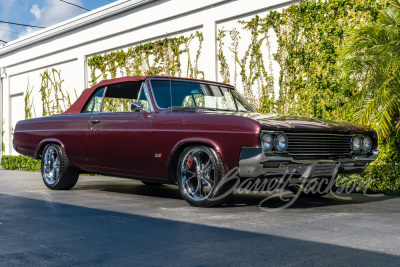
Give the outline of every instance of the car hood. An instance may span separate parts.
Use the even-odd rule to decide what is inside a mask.
[[[234,113],[236,115],[249,118],[255,120],[261,124],[263,130],[279,130],[283,129],[295,132],[319,131],[324,132],[357,132],[361,131],[363,132],[372,130],[364,126],[357,124],[341,122],[332,120],[328,120],[316,118],[300,116],[288,115],[271,114],[249,113]]]

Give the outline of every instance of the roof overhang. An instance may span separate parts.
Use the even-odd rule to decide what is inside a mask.
[[[8,43],[2,47],[0,47],[0,55],[2,55],[24,47],[64,33],[70,31],[115,15],[138,7],[158,0],[120,0],[104,6],[80,15],[35,32],[23,37],[17,39]]]

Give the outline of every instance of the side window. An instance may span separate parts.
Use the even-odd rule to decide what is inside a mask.
[[[135,99],[115,98],[109,97],[105,97],[103,103],[102,113],[103,112],[126,112],[131,111],[130,108],[130,104],[133,102],[135,102]]]
[[[150,110],[149,102],[144,92],[139,96],[140,90],[142,86],[142,81],[134,81],[132,82],[125,82],[114,84],[108,85],[105,87],[98,89],[96,93],[92,97],[86,105],[82,112],[85,113],[110,112],[131,112],[131,102],[140,102],[145,110]]]
[[[125,82],[114,84],[107,86],[104,98],[102,107],[101,112],[131,112],[131,103],[139,101],[138,97],[142,82]]]
[[[101,88],[94,94],[86,106],[83,111],[83,113],[91,113],[100,112],[101,108],[101,104],[104,92],[104,88]]]

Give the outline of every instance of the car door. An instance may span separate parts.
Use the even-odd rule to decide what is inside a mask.
[[[90,127],[86,138],[88,155],[89,161],[91,166],[95,167],[98,172],[108,173],[118,175],[125,175],[143,177],[147,177],[151,170],[150,143],[154,114],[147,101],[148,97],[147,87],[141,86],[137,100],[141,101],[148,108],[147,112],[117,111],[99,112],[94,114],[90,121]],[[105,99],[108,94],[112,95],[111,88],[106,88]],[[102,111],[104,111],[105,103],[103,99],[103,104]]]

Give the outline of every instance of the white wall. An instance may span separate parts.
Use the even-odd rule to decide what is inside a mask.
[[[24,95],[17,95],[25,92],[28,79],[35,92],[33,96],[35,100],[36,115],[41,116],[41,106],[39,90],[40,86],[40,73],[53,67],[60,71],[65,82],[62,87],[69,90],[71,97],[75,88],[79,95],[82,90],[88,87],[89,75],[86,62],[86,58],[96,54],[100,54],[167,37],[187,35],[197,30],[203,32],[204,38],[202,53],[199,64],[199,70],[204,70],[206,79],[221,81],[217,68],[217,44],[216,40],[217,30],[223,27],[230,29],[236,26],[238,19],[246,19],[258,14],[262,15],[272,10],[277,10],[297,2],[288,0],[198,0],[120,0],[106,6],[86,13],[66,21],[11,42],[0,48],[0,68],[4,68],[3,88],[1,105],[2,115],[6,122],[4,140],[6,144],[6,154],[13,154],[11,131],[17,120],[24,118]],[[246,42],[246,36],[242,35],[240,53],[243,53]],[[277,83],[279,69],[274,66],[274,77]],[[196,48],[196,43],[191,45]]]

